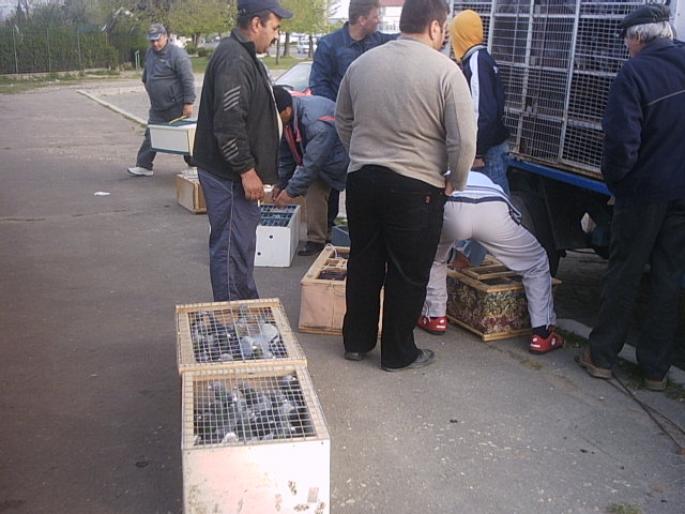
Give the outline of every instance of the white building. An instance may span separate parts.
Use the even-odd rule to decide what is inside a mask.
[[[378,29],[382,32],[391,33],[395,33],[399,32],[399,25],[402,8],[404,4],[404,0],[380,0],[380,12],[381,22]]]

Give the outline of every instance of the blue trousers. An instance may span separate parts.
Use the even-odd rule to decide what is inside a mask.
[[[510,197],[510,190],[507,176],[506,174],[507,170],[505,162],[505,158],[509,151],[509,145],[506,141],[498,145],[492,147],[488,149],[484,157],[485,166],[481,169],[475,170],[484,174],[503,189],[506,195]],[[472,266],[479,266],[483,261],[487,252],[484,247],[475,241],[468,240],[462,243],[460,250],[469,260]]]
[[[260,210],[257,202],[247,200],[241,183],[221,178],[199,168],[198,174],[205,198],[211,230],[209,239],[210,273],[214,301],[233,301],[259,298],[254,276],[254,264],[256,245],[256,231],[260,217]]]

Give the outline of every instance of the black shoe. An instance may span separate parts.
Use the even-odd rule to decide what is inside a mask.
[[[308,241],[302,250],[298,251],[298,256],[309,256],[320,253],[324,249],[325,245],[324,243],[319,243]]]
[[[384,371],[392,372],[423,367],[431,364],[434,360],[435,355],[433,351],[428,349],[419,349],[420,353],[414,362],[406,366],[398,368],[392,368],[381,366]]]
[[[357,352],[345,352],[343,357],[347,360],[354,361],[360,361],[364,359],[366,354],[365,353]]]

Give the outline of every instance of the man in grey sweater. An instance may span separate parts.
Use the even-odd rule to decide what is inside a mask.
[[[418,349],[414,343],[413,330],[425,299],[427,282],[440,235],[446,194],[463,187],[476,150],[476,126],[468,86],[458,66],[438,51],[442,46],[448,10],[444,0],[406,0],[401,14],[399,39],[367,52],[352,63],[342,81],[337,99],[336,126],[342,142],[349,149],[350,165],[348,170],[346,203],[351,243],[346,290],[347,313],[342,327],[346,360],[361,360],[376,345],[380,307],[380,290],[384,287],[383,321],[381,339],[381,367],[387,371],[424,366],[433,360],[433,351]]]
[[[146,53],[142,79],[150,100],[150,107],[148,124],[167,123],[182,116],[191,117],[193,113],[193,104],[195,100],[195,94],[194,77],[190,60],[186,52],[181,48],[169,43],[167,32],[164,26],[158,23],[152,23],[147,36],[151,46]],[[156,152],[151,149],[150,130],[146,129],[144,140],[138,152],[135,166],[127,169],[128,173],[134,176],[153,176],[152,167]]]

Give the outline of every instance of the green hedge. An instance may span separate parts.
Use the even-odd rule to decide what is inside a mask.
[[[21,26],[18,30],[13,26],[0,26],[0,74],[27,73],[38,73],[79,70],[90,68],[113,68],[124,62],[133,62],[135,50],[141,50],[141,61],[148,46],[143,33],[139,31],[130,31],[108,34],[100,31],[96,28],[86,29],[68,26],[32,27],[28,25]]]

